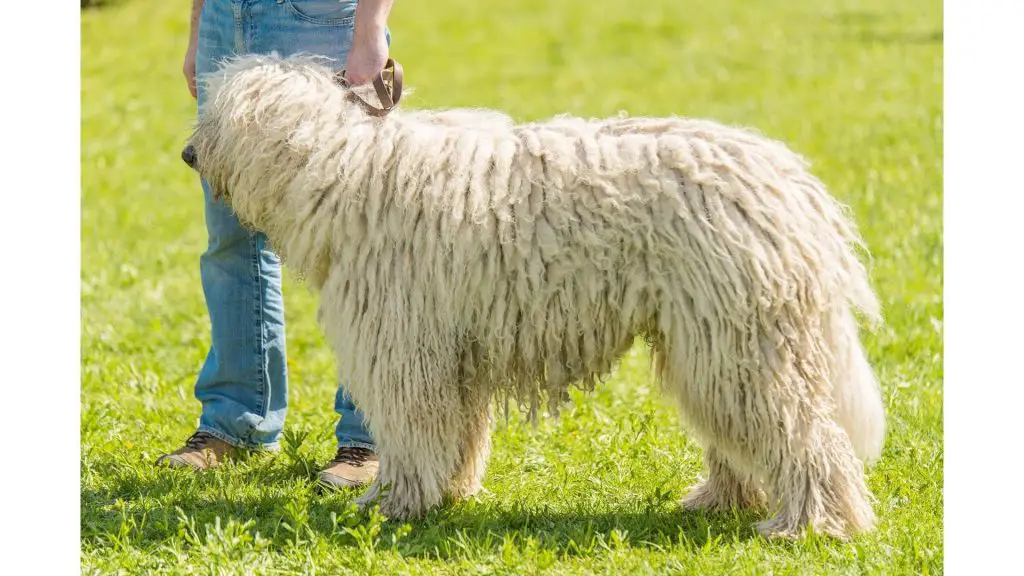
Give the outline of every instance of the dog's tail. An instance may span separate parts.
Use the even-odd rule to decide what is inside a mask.
[[[886,415],[880,388],[857,333],[857,325],[851,312],[846,310],[839,318],[839,324],[836,331],[839,340],[835,348],[837,355],[833,371],[833,398],[836,408],[836,421],[846,432],[850,439],[857,457],[867,464],[874,463],[882,453],[886,434]]]

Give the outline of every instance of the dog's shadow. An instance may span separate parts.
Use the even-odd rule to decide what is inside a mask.
[[[507,507],[491,503],[477,505],[462,503],[432,514],[427,522],[413,523],[411,532],[400,544],[403,554],[448,558],[457,558],[482,551],[499,552],[508,544],[550,552],[558,556],[576,556],[620,548],[645,548],[661,550],[682,546],[692,550],[698,549],[713,541],[744,541],[758,536],[752,527],[756,517],[745,513],[729,514],[709,514],[685,511],[673,502],[648,509],[626,504],[621,509],[598,511],[583,509],[554,509],[549,506],[531,509],[515,506]]]
[[[583,555],[625,547],[663,550],[679,546],[697,550],[709,542],[744,541],[757,536],[751,524],[760,518],[751,513],[711,514],[684,511],[673,501],[627,502],[612,510],[566,509],[544,505],[534,508],[496,502],[488,496],[441,507],[411,522],[383,521],[349,505],[359,490],[325,491],[313,487],[312,479],[300,471],[279,470],[257,474],[261,482],[301,485],[299,490],[239,490],[217,472],[197,474],[182,470],[140,478],[125,474],[102,489],[81,490],[81,536],[83,544],[101,547],[110,545],[110,535],[127,534],[136,545],[153,551],[182,538],[183,531],[192,531],[194,541],[203,542],[217,537],[216,530],[235,524],[264,539],[269,549],[276,550],[294,545],[296,539],[316,534],[325,537],[332,545],[362,547],[368,544],[352,532],[378,522],[380,530],[371,543],[378,550],[392,549],[403,556],[457,559],[483,553],[500,553],[508,545],[567,556]]]

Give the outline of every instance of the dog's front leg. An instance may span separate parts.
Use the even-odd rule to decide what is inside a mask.
[[[453,354],[444,346],[437,346],[444,341],[435,336],[415,342],[392,340],[389,349],[381,352],[367,397],[360,407],[366,415],[380,461],[378,477],[368,491],[356,501],[364,506],[378,500],[381,513],[390,518],[404,519],[418,516],[440,503],[462,461],[460,447],[463,437],[461,428],[462,414],[457,383],[453,375],[456,368]]]

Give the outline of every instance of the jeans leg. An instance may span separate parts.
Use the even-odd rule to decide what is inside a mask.
[[[262,53],[275,52],[283,56],[301,53],[324,56],[332,60],[332,65],[342,69],[351,46],[356,4],[355,0],[274,0],[242,2],[238,9],[242,18],[237,33],[241,38],[247,52]],[[364,423],[363,415],[354,405],[342,383],[338,384],[334,407],[340,418],[335,431],[339,446],[359,446],[373,449],[373,441]],[[390,44],[391,36],[389,30],[386,36]]]
[[[199,429],[240,447],[275,449],[283,427],[287,408],[286,346],[280,262],[268,248],[264,236],[245,230],[225,203],[213,200],[207,182],[202,182],[209,247],[200,259],[200,273],[211,325],[211,346],[195,384],[195,395],[202,405]],[[219,59],[246,51],[239,35],[240,5],[237,1],[211,0],[205,3],[200,23],[197,63],[197,76],[214,69]],[[200,82],[198,97],[200,115],[205,99],[205,91]]]
[[[352,400],[340,383],[336,392],[334,410],[340,416],[335,431],[339,447],[351,447],[356,446],[370,449],[374,449],[374,441],[365,425],[362,412],[357,409]]]

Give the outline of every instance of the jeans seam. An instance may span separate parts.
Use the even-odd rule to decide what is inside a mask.
[[[255,308],[255,331],[257,338],[257,355],[259,360],[257,366],[257,377],[259,384],[259,393],[257,413],[262,419],[267,417],[266,409],[269,404],[266,373],[265,367],[267,358],[264,310],[265,303],[263,298],[264,288],[264,281],[260,268],[260,258],[259,239],[257,233],[249,233],[249,240],[252,259],[252,269],[255,280],[254,286],[255,292],[254,296]]]
[[[240,54],[244,53],[244,39],[243,19],[242,15],[243,7],[241,3],[232,3],[232,9],[235,22],[234,36],[235,52],[236,54]]]

